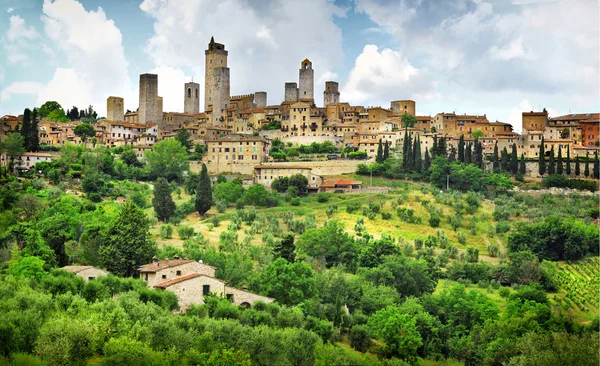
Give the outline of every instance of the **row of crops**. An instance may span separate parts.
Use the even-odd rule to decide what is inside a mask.
[[[552,263],[556,270],[556,280],[560,287],[565,297],[562,297],[557,294],[553,298],[556,304],[566,311],[570,309],[578,309],[586,312],[591,310],[596,311],[599,305],[600,289],[600,257],[592,257],[571,264],[557,263]]]

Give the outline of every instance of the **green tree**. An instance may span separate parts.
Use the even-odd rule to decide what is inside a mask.
[[[289,263],[288,261],[282,258],[278,258],[265,268],[264,272],[261,275],[260,286],[261,292],[268,296],[274,297],[280,303],[286,305],[295,305],[312,298],[317,294],[316,282],[313,271],[309,266],[302,262]]]
[[[366,352],[370,347],[372,342],[371,337],[371,332],[368,326],[364,325],[354,325],[350,330],[349,334],[350,346],[360,352]]]
[[[177,131],[175,136],[174,139],[176,139],[186,150],[188,153],[194,147],[193,143],[190,139],[191,135],[190,134],[185,128],[182,128]]]
[[[416,117],[407,113],[405,113],[401,116],[401,120],[402,126],[403,127],[407,130],[408,128],[412,128],[417,122],[417,121]]]
[[[37,341],[36,351],[37,355],[52,365],[84,365],[94,352],[94,343],[97,332],[97,328],[85,320],[67,317],[59,317],[50,320],[44,324],[40,331],[39,339]]]
[[[428,147],[426,147],[425,155],[424,157],[423,166],[424,170],[428,170],[430,168],[431,164],[431,160],[429,152]]]
[[[273,249],[273,253],[275,258],[282,258],[291,263],[295,262],[295,253],[294,234],[287,234],[283,239],[278,242]]]
[[[170,181],[173,180],[181,180],[183,176],[183,172],[189,168],[188,155],[184,147],[176,139],[165,139],[153,145],[151,150],[145,151],[145,157],[148,164],[147,167],[150,178],[155,179],[159,177],[162,177]]]
[[[28,151],[29,144],[29,140],[31,135],[32,128],[31,121],[31,110],[28,108],[24,109],[23,118],[22,127],[21,125],[20,133],[23,137],[23,142],[24,148]]]
[[[584,175],[586,178],[589,177],[590,173],[589,162],[589,152],[586,151],[585,165],[584,168]]]
[[[511,152],[510,161],[510,170],[513,175],[515,175],[518,171],[518,161],[517,148],[516,143],[513,143]]]
[[[466,162],[465,161],[465,149],[464,136],[462,133],[459,138],[458,147],[458,160],[462,163]],[[496,154],[497,156],[497,151],[495,148]]]
[[[154,189],[154,196],[152,200],[152,203],[158,219],[166,223],[170,217],[174,214],[176,207],[175,203],[172,198],[171,193],[171,188],[168,182],[162,177],[157,179]]]
[[[215,202],[219,201],[223,201],[229,204],[233,204],[241,198],[243,193],[242,184],[236,180],[232,180],[217,184],[214,188],[212,196]]]
[[[382,163],[384,159],[383,156],[383,149],[382,144],[382,140],[380,137],[378,144],[376,159],[377,164],[378,163]]]
[[[571,175],[571,162],[570,153],[570,149],[571,148],[567,147],[566,162],[566,175],[569,176]]]
[[[93,126],[89,123],[81,123],[76,126],[74,130],[74,134],[78,136],[84,143],[90,138],[96,136],[96,132],[94,126]]]
[[[133,203],[126,203],[115,220],[109,226],[107,232],[100,249],[100,260],[107,270],[113,274],[120,276],[132,276],[137,273],[137,268],[142,265],[150,262],[156,250],[155,244],[151,240],[149,234],[149,221],[144,211]]]
[[[421,336],[416,328],[416,319],[407,314],[402,314],[396,306],[389,306],[377,312],[369,318],[368,325],[371,330],[373,335],[385,343],[385,351],[391,355],[396,356],[410,363],[416,362],[417,353],[417,349],[423,345]]]
[[[497,141],[494,146],[494,149],[492,157],[492,163],[493,171],[494,173],[498,173],[500,172],[499,159],[498,150],[498,146]]]
[[[575,176],[578,177],[579,177],[581,173],[580,166],[580,158],[579,156],[575,156]]]
[[[63,110],[61,106],[58,102],[54,101],[46,101],[39,109],[39,113],[40,117],[46,117],[53,111],[59,110]]]
[[[128,145],[123,149],[123,151],[120,156],[121,160],[130,166],[140,166],[140,164],[138,160],[136,152]]]
[[[35,256],[25,256],[20,258],[14,265],[12,269],[12,273],[16,279],[20,279],[22,277],[35,279],[36,281],[40,281],[46,274],[44,268],[45,262],[41,259]]]
[[[418,172],[422,172],[423,166],[420,142],[420,138],[418,135],[415,140],[414,159],[414,170]]]
[[[24,143],[24,139],[22,135],[18,133],[9,133],[4,140],[0,142],[0,152],[5,152],[9,159],[9,169],[12,169],[14,167],[16,158],[21,156],[25,152]]]
[[[544,142],[544,138],[542,135],[542,140],[541,140],[539,153],[538,160],[538,169],[540,176],[543,176],[546,172],[546,163],[545,159]]]
[[[559,145],[558,154],[556,164],[556,174],[562,175],[563,173],[564,166],[563,165],[562,150],[562,146]]]
[[[27,147],[27,151],[38,151],[39,147],[39,137],[38,130],[39,122],[38,109],[34,108],[32,112],[31,119],[31,127]]]
[[[525,155],[526,154],[522,153],[519,168],[519,173],[524,176],[526,173],[526,166]]]
[[[298,239],[296,243],[296,253],[298,258],[304,258],[308,256],[321,260],[329,267],[339,264],[344,264],[350,269],[355,268],[358,257],[358,246],[352,237],[345,231],[343,223],[335,220],[329,220],[324,226],[317,228],[312,228],[305,231]]]
[[[383,159],[384,161],[388,159],[389,157],[389,143],[387,140],[385,143],[383,154]]]
[[[203,163],[198,185],[196,190],[195,209],[201,216],[205,216],[206,213],[210,208],[213,204],[212,185],[208,174],[207,167]]]
[[[55,110],[50,112],[46,117],[47,121],[62,122],[68,122],[69,118],[65,115],[65,112],[61,109],[59,110]]]
[[[471,143],[467,143],[465,149],[465,163],[467,164],[471,164],[473,160],[472,157],[472,147]]]
[[[473,139],[478,139],[484,137],[484,132],[479,129],[477,129],[471,133],[471,137],[475,138]]]
[[[556,173],[555,154],[554,150],[554,146],[552,146],[549,153],[548,170],[548,174],[551,175]]]
[[[600,179],[600,163],[598,155],[598,154],[597,150],[594,154],[593,169],[593,177],[596,179]]]
[[[243,192],[242,199],[245,204],[257,206],[267,206],[267,200],[269,196],[269,192],[263,185],[259,184],[254,184],[249,187]]]

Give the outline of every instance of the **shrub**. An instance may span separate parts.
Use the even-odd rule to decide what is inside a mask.
[[[507,287],[503,287],[498,290],[499,297],[500,295],[503,298],[508,298],[510,294],[510,288]]]
[[[415,249],[420,250],[423,248],[424,243],[423,239],[419,238],[416,238],[414,241],[414,245]]]
[[[192,227],[180,225],[177,229],[178,234],[181,240],[182,239],[183,240],[191,238],[194,234],[194,228]]]
[[[355,212],[359,210],[361,207],[362,206],[360,202],[348,202],[346,206],[346,212],[350,214]]]
[[[300,199],[299,197],[295,197],[290,200],[290,204],[293,206],[299,206],[301,202],[300,203]]]
[[[215,205],[219,213],[223,213],[226,211],[227,207],[227,202],[224,200],[220,199],[216,201]]]
[[[509,231],[510,229],[510,224],[506,221],[499,221],[496,225],[496,233],[501,234],[503,234]]]
[[[220,224],[220,220],[218,216],[214,216],[211,220],[210,218],[210,222],[213,226],[214,227],[218,227]]]
[[[372,340],[371,339],[371,334],[368,325],[354,325],[350,330],[349,335],[350,345],[356,350],[360,352],[366,352],[371,345]]]
[[[383,220],[390,220],[392,216],[392,214],[387,212],[382,212],[381,215]]]
[[[469,247],[467,249],[467,253],[466,260],[469,262],[475,263],[478,262],[479,251],[477,248]]]
[[[316,197],[317,201],[321,203],[328,202],[331,196],[331,193],[325,192],[320,192],[316,194]]]
[[[490,243],[487,248],[488,254],[492,257],[497,257],[499,253],[499,248],[496,244]]]
[[[440,223],[441,220],[439,215],[435,214],[431,214],[429,220],[429,224],[432,228],[436,228],[439,227]]]
[[[173,227],[169,224],[165,224],[167,225],[161,225],[160,230],[160,237],[163,239],[171,239],[172,237],[173,231]]]
[[[461,217],[457,215],[454,215],[449,217],[449,222],[454,231],[455,231],[462,226],[462,221]]]
[[[466,234],[461,232],[457,234],[457,238],[460,244],[466,245]]]

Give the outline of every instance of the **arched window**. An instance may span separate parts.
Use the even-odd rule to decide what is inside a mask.
[[[187,92],[187,96],[188,98],[191,97],[191,88],[188,88]]]
[[[198,88],[196,88],[195,93],[195,97],[198,98],[199,98],[198,92]]]

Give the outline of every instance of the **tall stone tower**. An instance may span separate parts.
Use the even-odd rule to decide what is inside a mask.
[[[314,99],[314,71],[312,68],[312,62],[307,59],[302,61],[300,70],[299,71],[299,78],[298,99]]]
[[[286,82],[285,85],[285,96],[284,100],[287,102],[296,102],[298,99],[298,92],[299,90],[297,86],[297,83],[293,82]]]
[[[184,113],[191,114],[199,114],[199,100],[200,84],[193,82],[189,82],[184,84]]]
[[[260,91],[254,93],[254,104],[256,108],[262,108],[266,107],[267,103],[267,92]]]
[[[416,116],[416,102],[412,100],[397,100],[391,102],[391,108],[392,114],[401,115],[405,113],[410,114],[408,115]]]
[[[158,75],[154,74],[141,74],[139,84],[139,99],[138,120],[140,124],[156,124],[162,121],[162,114],[159,108],[158,85]]]
[[[218,123],[222,115],[221,111],[228,108],[230,97],[230,70],[227,66],[227,61],[228,51],[226,51],[224,45],[216,42],[212,36],[208,48],[205,52],[205,111],[212,111],[212,124]]]
[[[326,81],[325,84],[325,89],[323,93],[324,95],[324,102],[323,106],[325,107],[330,104],[335,103],[339,103],[340,97],[340,93],[338,90],[338,83],[334,81]]]
[[[124,99],[120,97],[111,96],[107,98],[107,120],[111,121],[120,122],[124,122]]]

